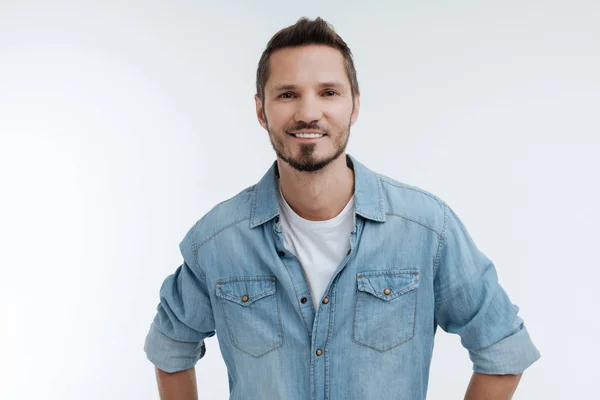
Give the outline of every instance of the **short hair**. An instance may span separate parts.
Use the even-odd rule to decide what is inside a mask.
[[[265,86],[270,74],[270,58],[273,53],[279,49],[304,46],[313,44],[330,46],[340,51],[343,55],[346,72],[351,85],[352,99],[359,93],[359,89],[356,71],[351,51],[345,42],[335,31],[332,25],[318,16],[314,21],[302,16],[295,24],[282,29],[271,38],[259,61],[256,78],[256,94],[264,104],[264,92]]]

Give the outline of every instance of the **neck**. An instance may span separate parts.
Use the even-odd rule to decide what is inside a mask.
[[[281,160],[277,160],[280,178],[280,185],[283,196],[292,209],[302,218],[313,221],[327,220],[335,217],[344,209],[354,192],[354,172],[346,165],[346,154],[344,153],[321,170],[313,172],[305,172],[297,171]]]

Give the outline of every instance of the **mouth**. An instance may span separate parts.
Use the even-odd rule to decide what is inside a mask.
[[[312,141],[320,139],[328,135],[322,133],[310,132],[294,133],[288,132],[289,135],[297,139],[304,141]]]

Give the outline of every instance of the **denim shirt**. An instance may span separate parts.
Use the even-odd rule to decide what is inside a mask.
[[[230,400],[273,400],[425,399],[435,335],[438,326],[447,332],[458,334],[473,364],[473,371],[484,374],[519,374],[541,357],[514,305],[500,285],[494,264],[477,247],[457,215],[443,200],[424,190],[395,180],[370,170],[350,155],[346,155],[347,165],[354,170],[355,188],[354,228],[350,235],[350,249],[333,274],[316,312],[300,262],[284,247],[277,198],[278,171],[276,161],[259,182],[213,208],[190,229],[179,245],[184,261],[160,286],[160,303],[143,345],[146,356],[157,367],[169,373],[191,368],[206,354],[204,339],[218,333],[220,350],[228,370]]]

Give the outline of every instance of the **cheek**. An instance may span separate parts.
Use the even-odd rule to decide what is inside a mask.
[[[293,119],[293,113],[290,113],[289,110],[286,110],[282,107],[271,107],[265,111],[268,119],[268,123],[270,128],[277,131],[287,124]]]
[[[346,130],[351,119],[352,115],[352,110],[343,109],[336,113],[330,115],[331,123],[335,126],[337,130]]]
[[[329,105],[326,112],[330,117],[336,121],[344,121],[348,120],[351,116],[352,112],[352,101],[346,102],[347,101],[341,102],[341,101]]]

